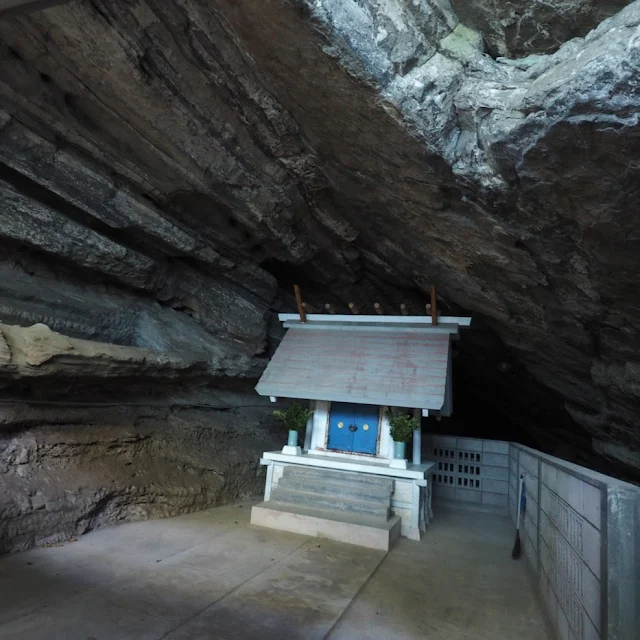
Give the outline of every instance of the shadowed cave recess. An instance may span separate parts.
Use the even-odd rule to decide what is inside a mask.
[[[197,510],[260,492],[265,482],[258,463],[262,451],[282,447],[284,436],[268,402],[252,389],[283,335],[276,313],[296,310],[292,284],[301,284],[306,302],[319,311],[327,302],[344,313],[352,301],[364,313],[373,313],[374,302],[393,315],[406,303],[411,314],[423,314],[431,286],[436,284],[442,314],[472,315],[474,321],[454,349],[454,417],[423,420],[424,431],[512,440],[632,482],[640,482],[640,238],[636,211],[640,177],[640,2],[571,0],[546,3],[528,0],[260,0],[79,0],[51,4],[20,2],[0,19],[0,552],[68,538],[104,524]]]

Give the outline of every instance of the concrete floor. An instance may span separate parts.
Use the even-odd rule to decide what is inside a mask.
[[[481,514],[441,511],[421,543],[402,539],[386,557],[384,552],[250,526],[250,503],[243,503],[170,519],[127,524],[93,532],[74,542],[0,558],[0,639],[5,640],[247,640],[348,639],[545,640],[552,638],[526,575],[524,561],[515,562],[510,559],[513,532],[506,520]]]

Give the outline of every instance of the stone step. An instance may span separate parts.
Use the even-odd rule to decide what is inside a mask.
[[[387,551],[399,537],[401,532],[401,519],[395,515],[385,522],[371,516],[317,509],[306,509],[278,503],[271,500],[252,507],[251,524],[334,540],[341,542]]]
[[[271,491],[271,501],[282,503],[304,508],[313,508],[352,513],[367,514],[378,517],[385,521],[389,519],[391,511],[390,506],[390,499],[382,500],[360,499],[353,497],[348,493],[344,494],[310,492],[278,487]]]
[[[278,483],[278,488],[295,490],[326,495],[347,495],[351,497],[365,500],[370,499],[378,502],[389,503],[393,487],[391,482],[385,485],[354,482],[349,478],[342,478],[326,477],[316,478],[301,476],[283,476]]]
[[[389,487],[390,494],[393,489],[393,479],[388,477],[352,472],[339,471],[294,465],[286,465],[283,472],[283,477],[288,478],[298,477],[303,478],[319,480],[326,480],[330,479],[340,482],[348,481],[352,483],[359,483],[379,487]]]

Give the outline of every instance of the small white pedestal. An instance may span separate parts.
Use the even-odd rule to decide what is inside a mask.
[[[408,464],[406,459],[392,459],[389,464],[390,468],[399,469],[407,469]]]
[[[295,446],[285,445],[282,450],[282,453],[288,455],[297,456],[302,455],[302,450],[300,446]]]

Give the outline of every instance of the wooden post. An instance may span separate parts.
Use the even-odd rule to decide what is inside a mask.
[[[408,313],[407,305],[404,303],[403,302],[400,306],[400,308],[402,315],[408,315],[409,311]]]
[[[381,305],[381,304],[376,302],[375,304],[374,302],[374,307],[376,311],[376,313],[380,315],[384,315],[384,311]]]
[[[302,323],[306,323],[306,313],[303,305],[301,293],[299,285],[295,284],[294,286],[294,290],[299,316],[300,314],[300,320]]]
[[[336,313],[336,309],[329,303],[326,303],[324,306],[326,312],[327,312],[330,314],[334,314]]]
[[[353,315],[357,315],[359,312],[359,310],[355,303],[349,303],[348,306]]]
[[[437,307],[436,292],[436,288],[434,284],[431,288],[431,308],[432,326],[437,326],[438,322],[437,317]]]

